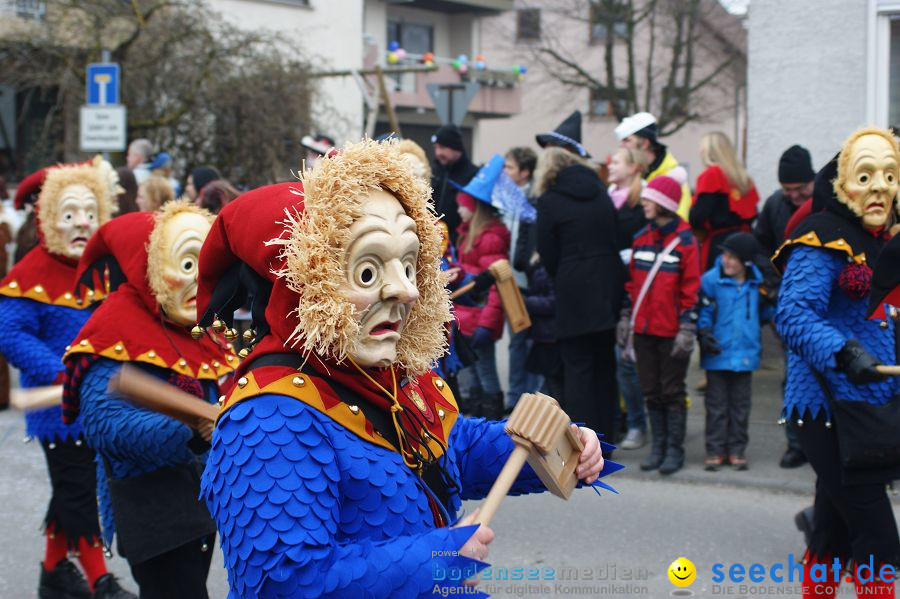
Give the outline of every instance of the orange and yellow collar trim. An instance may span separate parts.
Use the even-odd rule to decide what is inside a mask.
[[[811,231],[799,237],[785,241],[776,251],[772,256],[771,261],[776,264],[783,251],[790,248],[795,245],[801,245],[832,250],[846,254],[848,258],[859,264],[866,264],[866,257],[865,252],[855,254],[849,242],[842,238],[837,239],[826,243],[822,243],[817,234]]]
[[[217,380],[221,377],[230,373],[237,367],[239,360],[229,346],[229,351],[221,356],[221,358],[199,363],[190,362],[184,358],[180,358],[173,363],[169,363],[161,357],[157,351],[151,349],[132,356],[125,344],[121,341],[103,349],[98,349],[93,346],[88,339],[83,339],[74,345],[66,347],[66,352],[63,359],[66,360],[69,356],[77,354],[91,354],[122,362],[140,362],[175,371],[180,374],[201,380]]]
[[[37,284],[29,289],[24,289],[17,281],[13,280],[0,288],[0,295],[9,297],[29,299],[40,303],[78,309],[86,309],[94,303],[103,299],[104,293],[88,291],[84,299],[78,298],[72,291],[67,291],[55,298],[50,296],[43,285]]]
[[[319,379],[300,372],[287,375],[262,386],[257,381],[252,372],[236,380],[229,395],[220,397],[220,416],[236,404],[265,394],[277,394],[291,397],[304,403],[335,421],[362,439],[389,450],[396,452],[396,448],[377,432],[358,406],[347,404],[341,401],[332,401],[323,398],[317,386],[325,383]],[[445,443],[455,422],[459,415],[459,410],[448,384],[441,377],[424,375],[419,382],[425,395],[424,399],[440,419]],[[435,456],[443,455],[443,449],[433,441],[429,441],[429,446]],[[430,392],[426,386],[432,387],[435,392]]]

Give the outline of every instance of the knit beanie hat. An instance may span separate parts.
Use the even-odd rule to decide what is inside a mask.
[[[752,262],[757,255],[761,253],[760,247],[752,234],[745,232],[738,232],[730,235],[722,242],[721,247],[723,250],[727,250],[733,254],[743,263]]]
[[[200,166],[195,168],[191,171],[191,175],[195,190],[199,193],[205,185],[213,181],[221,179],[221,175],[215,167],[207,166]]]
[[[476,210],[476,199],[472,196],[465,192],[461,191],[457,193],[456,200],[457,204],[466,208],[473,212]]]
[[[432,144],[438,144],[458,151],[465,152],[462,134],[457,125],[443,125],[431,138]]]
[[[681,185],[672,177],[662,175],[651,179],[642,191],[641,198],[649,200],[674,213],[678,208],[681,199],[682,191]]]
[[[809,183],[815,179],[815,173],[811,164],[811,157],[809,151],[805,148],[798,145],[794,145],[787,149],[782,155],[779,162],[778,173],[778,179],[780,183]]]

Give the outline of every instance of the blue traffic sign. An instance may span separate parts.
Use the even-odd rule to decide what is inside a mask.
[[[116,63],[95,63],[87,65],[86,91],[86,105],[114,105],[119,104],[120,82],[120,66]]]

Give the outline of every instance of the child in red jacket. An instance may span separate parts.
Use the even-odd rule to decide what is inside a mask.
[[[622,313],[617,332],[620,346],[633,345],[641,390],[646,400],[652,435],[652,451],[641,464],[641,470],[658,470],[663,474],[672,474],[683,466],[686,425],[685,378],[696,335],[696,306],[700,281],[698,247],[689,225],[676,214],[681,194],[680,183],[668,176],[653,178],[642,192],[642,206],[649,223],[635,237],[630,265],[630,278],[626,290],[630,304]]]
[[[504,316],[496,287],[492,286],[484,305],[467,305],[460,302],[453,304],[460,331],[477,356],[477,362],[459,372],[460,389],[466,404],[472,406],[473,414],[491,419],[500,419],[503,415],[503,394],[497,372],[495,353],[496,341],[502,336]],[[509,256],[510,233],[500,220],[496,209],[487,202],[491,199],[476,198],[463,190],[457,194],[458,211],[462,221],[458,229],[458,251],[460,264],[465,273],[474,275],[484,271],[497,260],[505,259]]]

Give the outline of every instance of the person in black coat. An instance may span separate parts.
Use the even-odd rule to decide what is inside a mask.
[[[457,241],[457,229],[461,222],[457,210],[456,198],[458,189],[452,185],[451,181],[462,187],[469,183],[479,170],[469,159],[464,148],[462,134],[459,128],[454,125],[444,125],[431,137],[435,158],[432,168],[433,201],[437,214],[442,216],[448,227],[451,241],[455,247]]]
[[[618,395],[616,379],[615,330],[624,289],[625,273],[619,254],[616,210],[597,174],[575,155],[559,148],[549,148],[540,156],[536,172],[535,191],[538,196],[537,245],[541,261],[553,279],[556,303],[555,322],[564,368],[564,388],[563,405],[572,420],[586,423],[613,440],[614,417]]]

